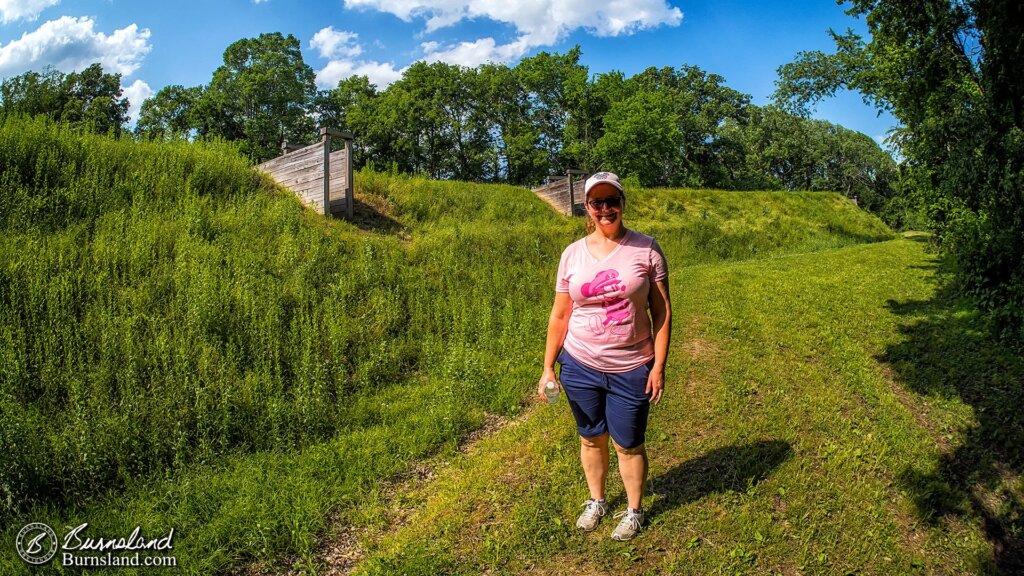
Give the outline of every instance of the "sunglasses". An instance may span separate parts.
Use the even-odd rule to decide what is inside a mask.
[[[595,210],[600,210],[606,207],[613,208],[617,208],[621,206],[621,196],[612,197],[601,199],[593,199],[588,201],[588,205]]]

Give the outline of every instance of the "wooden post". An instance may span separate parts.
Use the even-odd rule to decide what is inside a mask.
[[[574,170],[570,169],[566,172],[569,183],[569,205],[568,216],[575,216],[575,195],[573,177],[575,175],[587,175],[587,172],[582,170]]]
[[[354,214],[354,190],[353,175],[352,144],[353,138],[350,133],[346,133],[347,137],[344,138],[345,160],[346,164],[345,168],[346,180],[346,211],[347,217],[351,220]]]
[[[323,148],[323,215],[330,216],[330,133],[330,129],[326,128],[321,128],[321,140]]]
[[[285,155],[294,151],[300,150],[305,147],[304,145],[294,144],[290,143],[286,140],[282,142],[281,149],[281,155]]]
[[[325,196],[327,203],[326,215],[332,214],[330,207],[330,188],[331,184],[330,179],[331,168],[330,163],[330,141],[332,137],[342,139],[344,143],[344,163],[343,170],[345,185],[345,208],[346,216],[351,219],[354,211],[354,205],[352,177],[352,160],[351,156],[353,135],[349,132],[327,127],[322,127],[320,133],[324,148],[325,159],[324,168],[324,176]]]
[[[566,175],[568,180],[569,188],[569,204],[567,213],[569,216],[573,216],[575,211],[575,193],[574,189],[573,176],[571,171],[567,171]]]
[[[351,137],[351,134],[346,133],[336,129],[328,127],[321,127],[320,132],[321,138],[338,137]]]

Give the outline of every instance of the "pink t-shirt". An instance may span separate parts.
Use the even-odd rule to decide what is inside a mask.
[[[602,260],[598,260],[589,252],[584,238],[569,245],[562,254],[557,272],[556,291],[569,293],[573,303],[567,334],[563,344],[565,351],[582,363],[601,372],[616,373],[629,371],[649,361],[654,355],[651,323],[647,312],[649,291],[652,284],[667,277],[667,265],[660,247],[654,238],[629,229],[616,248]]]

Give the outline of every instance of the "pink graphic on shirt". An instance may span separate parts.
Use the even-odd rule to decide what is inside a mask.
[[[581,290],[583,296],[588,298],[612,292],[624,291],[624,285],[618,279],[618,273],[615,269],[599,271],[592,281],[582,285]]]
[[[630,300],[620,298],[612,301],[606,301],[601,305],[605,308],[606,316],[605,324],[620,324],[629,318],[630,314],[629,310]]]
[[[603,299],[602,306],[605,312],[605,317],[603,321],[595,317],[591,317],[589,327],[592,332],[598,335],[603,334],[609,326],[612,333],[618,335],[629,334],[630,326],[620,326],[631,317],[630,301],[622,297],[625,292],[625,285],[618,277],[618,272],[613,269],[600,271],[596,274],[593,280],[582,285],[581,292],[584,297],[592,297],[599,296]]]

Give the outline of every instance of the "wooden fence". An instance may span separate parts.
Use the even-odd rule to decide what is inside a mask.
[[[309,146],[297,147],[286,142],[282,146],[283,155],[258,165],[257,169],[268,174],[280,184],[296,193],[302,201],[323,215],[331,215],[343,212],[351,219],[353,212],[352,164],[352,134],[328,128],[322,128],[320,141]],[[343,148],[334,152],[330,152],[332,138],[341,138],[344,142]]]
[[[533,192],[559,212],[565,215],[572,215],[582,212],[584,199],[583,186],[588,173],[580,170],[568,170],[565,176],[558,176],[539,188],[534,188]]]

